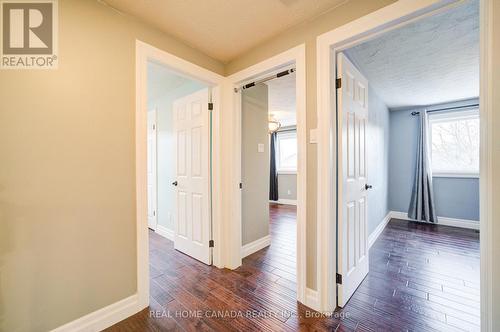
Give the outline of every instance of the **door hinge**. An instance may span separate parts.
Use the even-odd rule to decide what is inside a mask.
[[[209,240],[209,248],[213,248],[214,246],[214,240]]]
[[[213,110],[213,104],[214,103],[210,102],[208,104],[208,110],[211,111]]]
[[[337,273],[336,274],[336,283],[338,284],[342,284],[342,275]]]
[[[156,215],[156,211],[154,209],[153,214],[154,218]]]
[[[337,78],[336,81],[336,89],[340,89],[342,86],[342,82],[341,78]]]
[[[152,129],[155,130],[156,130],[156,126],[157,125],[153,124]]]
[[[239,183],[239,189],[242,189],[242,183]]]

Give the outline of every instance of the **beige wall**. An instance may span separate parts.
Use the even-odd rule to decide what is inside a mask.
[[[306,22],[293,28],[278,36],[267,41],[250,51],[240,58],[233,61],[226,66],[226,75],[231,74],[276,54],[303,43],[306,43],[306,70],[307,126],[308,136],[310,129],[316,128],[317,113],[316,108],[316,40],[317,36],[349,22],[394,2],[394,0],[351,0],[314,20]],[[316,193],[317,165],[317,150],[315,144],[308,144],[307,149],[307,268],[307,287],[316,289],[316,217],[317,197]]]
[[[137,38],[219,73],[223,72],[223,65],[159,32],[93,1],[83,0],[59,0],[60,61],[58,70],[48,71],[0,71],[0,331],[46,331],[136,293],[135,149],[135,42]]]
[[[297,200],[297,174],[286,174],[278,173],[278,188],[279,196],[278,194],[279,199],[293,200]]]
[[[263,237],[269,235],[269,167],[270,163],[268,125],[268,87],[264,84],[259,84],[251,89],[243,91],[242,96],[242,181],[243,185],[242,194],[242,245],[246,245]],[[258,144],[264,144],[264,152],[258,152]]]
[[[492,196],[490,200],[493,206],[492,225],[492,245],[493,251],[490,258],[493,260],[493,277],[492,282],[493,288],[492,292],[493,316],[493,327],[492,331],[500,331],[500,240],[500,203],[500,165],[500,129],[500,91],[500,1],[495,0],[491,0],[493,4],[493,34],[492,38],[493,42],[493,53],[492,60],[493,68],[492,72],[493,86],[491,91],[493,91],[493,119],[491,127],[493,136],[491,149],[492,151],[492,167],[493,171],[492,184]]]

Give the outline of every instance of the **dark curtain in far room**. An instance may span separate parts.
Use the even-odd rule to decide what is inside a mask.
[[[275,132],[270,134],[270,186],[269,199],[273,201],[277,201],[279,199],[278,194],[278,176],[276,166],[276,153],[277,133]]]
[[[435,209],[435,205],[433,196],[432,172],[431,168],[428,141],[428,118],[427,111],[420,111],[419,121],[420,123],[418,144],[416,153],[417,157],[411,200],[408,212],[409,217],[418,221],[422,221],[436,224],[437,220]]]

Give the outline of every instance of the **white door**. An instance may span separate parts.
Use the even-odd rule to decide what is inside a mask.
[[[338,139],[338,155],[342,157],[338,167],[338,251],[338,272],[343,280],[338,281],[338,306],[343,307],[347,302],[368,273],[369,265],[367,225],[367,187],[366,142],[366,132],[368,117],[368,81],[347,58],[344,54],[340,53],[337,59],[337,78],[341,80],[340,87],[337,91],[338,122],[341,127],[341,134]]]
[[[148,121],[147,144],[147,166],[148,210],[148,227],[156,231],[157,223],[157,142],[156,119],[156,109],[148,112]]]
[[[211,255],[209,244],[211,236],[210,191],[210,112],[208,108],[208,89],[204,89],[195,93],[177,100],[173,103],[174,115],[174,131],[176,138],[176,178],[173,184],[176,188],[176,210],[175,227],[174,248],[207,264],[211,264]]]

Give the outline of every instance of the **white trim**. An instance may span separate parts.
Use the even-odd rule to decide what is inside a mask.
[[[174,241],[174,235],[175,235],[174,231],[162,225],[158,224],[157,223],[157,228],[155,232],[159,235],[164,237],[169,240]]]
[[[432,176],[434,178],[461,178],[468,179],[470,178],[475,179],[473,178],[479,179],[480,175],[479,174],[475,174],[457,173],[433,173]]]
[[[391,211],[389,211],[382,221],[379,224],[373,232],[371,232],[368,238],[368,245],[370,249],[372,246],[378,238],[385,228],[390,221],[393,217]]]
[[[494,94],[493,73],[493,0],[480,0],[480,122],[480,211],[480,252],[481,262],[480,271],[481,276],[480,285],[481,331],[493,331],[493,261],[494,257],[493,250],[493,233],[492,229],[493,217],[493,156],[494,152],[493,131],[493,108],[500,106],[494,104],[493,99]]]
[[[225,227],[221,224],[221,163],[220,148],[221,136],[220,117],[221,107],[217,101],[223,100],[220,95],[224,77],[136,39],[136,108],[135,125],[136,131],[135,135],[136,149],[136,180],[137,258],[137,289],[139,305],[138,310],[145,308],[149,305],[149,243],[147,219],[147,145],[146,141],[147,133],[147,64],[149,60],[168,67],[180,75],[203,82],[211,87],[214,101],[212,136],[213,140],[212,177],[212,216],[213,238],[216,246],[213,250],[213,264],[220,268],[224,265],[222,254],[225,250],[222,231]]]
[[[54,329],[52,332],[91,332],[103,330],[121,321],[134,314],[142,309],[139,303],[139,298],[137,294],[131,296],[100,309]]]
[[[310,288],[306,288],[305,305],[310,308],[317,311],[320,311],[319,300],[319,296],[317,291]]]
[[[296,175],[297,173],[297,171],[295,170],[282,169],[278,169],[277,172],[278,175]]]
[[[336,241],[337,237],[335,223],[337,197],[334,189],[337,185],[335,167],[337,163],[336,148],[337,129],[335,119],[336,101],[336,91],[332,87],[332,77],[336,77],[335,67],[331,62],[337,52],[371,38],[390,29],[394,29],[403,25],[462,2],[457,0],[399,0],[394,3],[319,36],[317,40],[317,88],[318,138],[317,221],[317,284],[321,311],[333,311],[336,306],[336,290],[334,277],[336,269]],[[492,108],[492,28],[492,0],[481,0],[481,94],[480,98],[481,128],[481,190],[481,234],[485,234],[481,239],[481,286],[482,330],[492,330],[492,308],[491,297],[492,281],[491,232],[492,208],[491,204],[492,184],[487,181],[491,179],[492,165],[492,130],[491,126]]]
[[[479,221],[463,219],[445,217],[441,217],[437,217],[438,220],[436,224],[439,225],[449,226],[456,227],[471,229],[479,230],[480,226]],[[404,220],[417,221],[414,219],[410,218],[406,212],[391,211],[391,218]]]
[[[279,199],[276,201],[270,200],[269,202],[271,203],[287,205],[292,205],[297,206],[297,200],[287,199]]]
[[[271,243],[271,235],[267,235],[263,237],[245,245],[241,247],[241,257],[242,259],[270,245]]]
[[[228,267],[233,269],[241,266],[241,255],[239,254],[241,246],[241,193],[239,186],[241,179],[241,93],[235,93],[234,89],[238,87],[243,83],[274,71],[278,68],[295,64],[296,72],[296,95],[298,162],[297,179],[297,298],[302,304],[305,300],[306,270],[306,229],[307,155],[306,108],[306,80],[305,45],[301,44],[232,75],[227,78],[227,86],[225,86],[224,116],[225,128],[228,135],[225,140],[224,150],[228,153],[226,165],[229,169],[224,173],[227,177],[226,187],[227,199],[224,203],[227,222],[227,238],[231,241],[227,251],[230,256]]]

